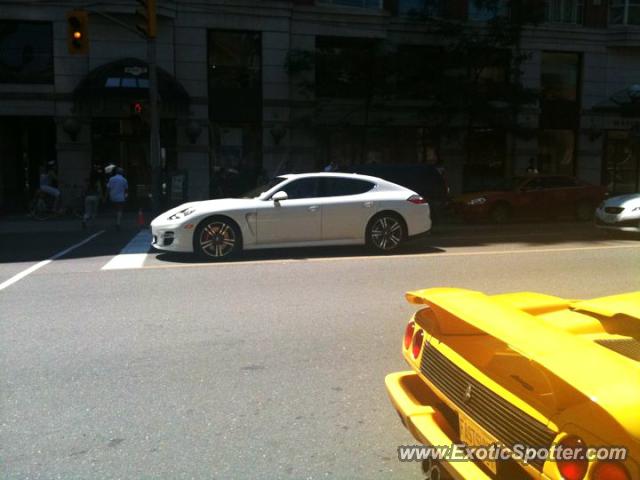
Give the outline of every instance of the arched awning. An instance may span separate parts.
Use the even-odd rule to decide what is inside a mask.
[[[633,84],[626,88],[615,93],[605,100],[593,106],[593,110],[597,112],[610,113],[616,113],[625,116],[640,116],[640,84]]]
[[[111,62],[96,68],[87,74],[73,92],[74,100],[78,102],[91,102],[97,99],[111,98],[124,99],[132,99],[147,98],[149,86],[147,62],[134,58],[127,58]],[[188,106],[190,98],[183,86],[169,73],[158,67],[157,72],[159,101],[182,107]]]

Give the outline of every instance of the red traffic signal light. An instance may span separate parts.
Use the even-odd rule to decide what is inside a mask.
[[[89,48],[88,41],[88,13],[85,11],[79,10],[75,10],[67,13],[67,41],[69,54],[86,54]]]
[[[143,113],[144,107],[143,109],[143,104],[140,102],[135,102],[131,104],[131,112],[134,114],[139,115]]]

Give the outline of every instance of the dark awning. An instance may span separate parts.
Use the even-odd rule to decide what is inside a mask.
[[[148,63],[134,58],[126,58],[97,67],[89,73],[74,90],[74,99],[78,101],[89,101],[103,97],[134,98],[148,97],[149,82],[148,77]],[[188,104],[190,97],[182,85],[169,73],[158,67],[157,71],[159,100],[169,103]]]
[[[640,116],[640,84],[633,84],[626,88],[615,93],[605,100],[593,106],[593,111],[618,113],[624,116]]]

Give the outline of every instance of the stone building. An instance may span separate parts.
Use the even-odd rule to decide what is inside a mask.
[[[332,160],[345,164],[366,161],[389,163],[440,162],[444,167],[453,193],[488,184],[487,179],[523,174],[532,161],[541,172],[571,174],[596,184],[607,184],[614,193],[639,191],[638,143],[640,123],[636,106],[640,104],[640,6],[630,0],[537,0],[545,9],[545,21],[524,31],[522,49],[530,54],[523,66],[523,83],[542,92],[544,100],[523,110],[520,120],[533,134],[519,139],[499,130],[478,128],[465,132],[466,138],[436,139],[412,102],[395,101],[371,112],[371,120],[349,110],[353,102],[348,98],[332,98],[331,107],[319,113],[313,108],[315,97],[299,90],[286,67],[290,51],[314,51],[320,47],[347,48],[360,40],[380,40],[396,45],[420,45],[430,42],[423,25],[410,12],[424,7],[425,0],[160,0],[158,7],[162,166],[166,203],[209,198],[250,187],[260,178],[286,172],[319,170]],[[38,169],[54,159],[63,196],[69,202],[78,197],[92,164],[116,163],[124,168],[131,185],[131,207],[147,205],[150,189],[147,88],[146,42],[129,28],[136,24],[135,1],[76,2],[25,2],[0,0],[0,213],[22,211],[38,184]],[[75,8],[87,10],[89,50],[86,54],[69,54],[66,13]],[[449,0],[447,16],[479,25],[496,12],[479,9],[472,0]],[[361,141],[364,124],[373,128],[365,145]]]

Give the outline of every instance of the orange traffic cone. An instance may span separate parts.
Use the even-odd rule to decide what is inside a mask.
[[[140,208],[138,212],[137,219],[137,225],[141,228],[146,228],[146,224],[142,208]]]

